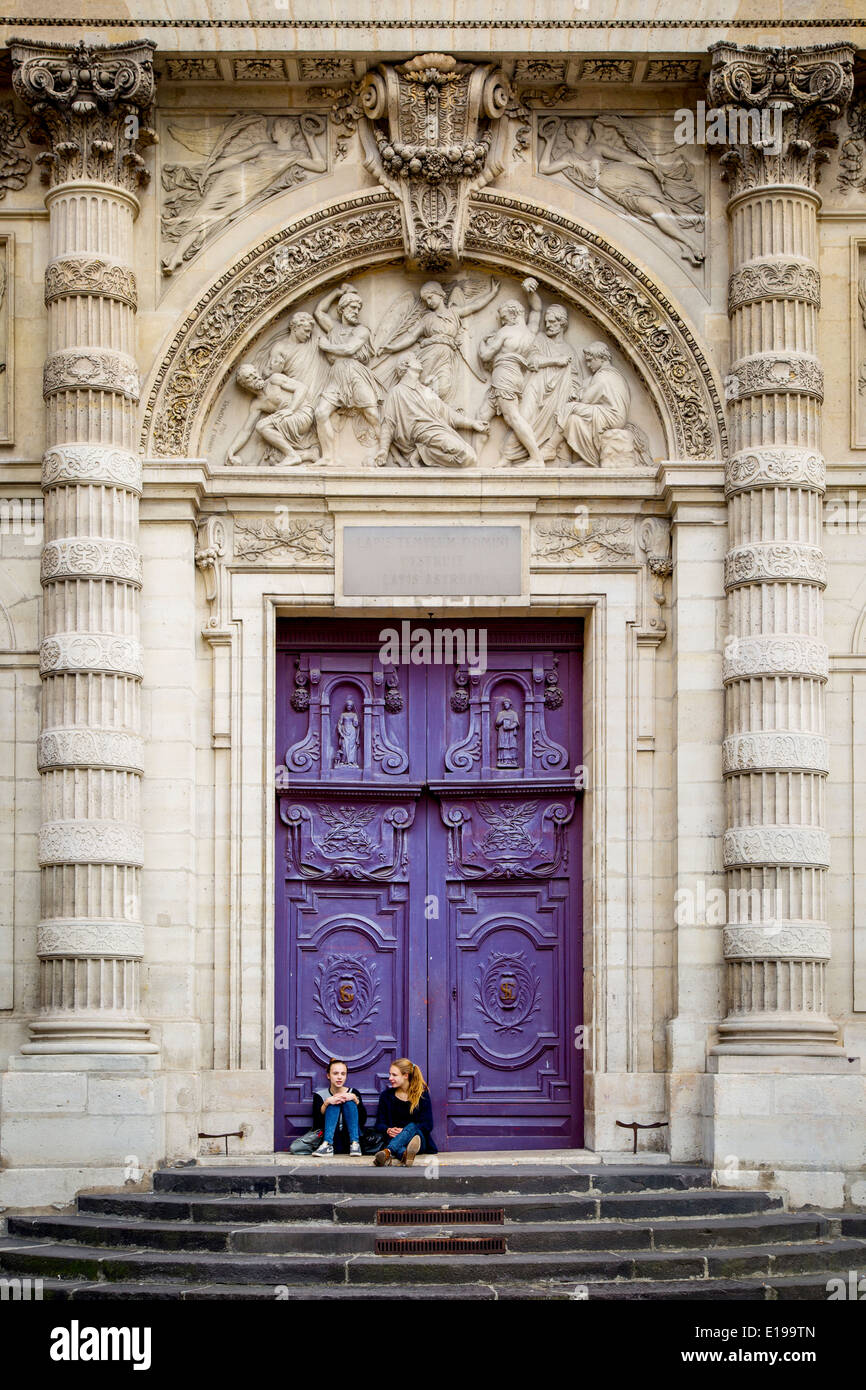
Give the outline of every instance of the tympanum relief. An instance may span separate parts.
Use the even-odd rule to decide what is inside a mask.
[[[270,197],[328,171],[327,121],[323,115],[312,113],[300,115],[249,112],[229,115],[200,115],[167,121],[160,137],[163,149],[161,172],[161,255],[164,276],[177,272],[240,215],[249,213]]]
[[[663,451],[661,433],[650,397],[612,340],[603,340],[588,319],[554,300],[533,277],[517,282],[468,270],[455,276],[427,280],[394,272],[362,274],[300,304],[250,348],[215,403],[206,439],[209,454],[229,467],[272,469],[337,466],[452,469],[570,466],[628,469],[651,464]]]
[[[662,117],[628,117],[610,114],[586,115],[537,115],[536,122],[537,172],[567,181],[584,193],[660,235],[660,243],[674,256],[683,259],[693,267],[700,267],[705,259],[705,198],[700,170],[682,148],[674,145],[672,120]]]

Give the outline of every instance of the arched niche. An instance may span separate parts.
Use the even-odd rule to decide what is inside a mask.
[[[538,279],[548,302],[555,298],[606,342],[632,371],[658,422],[657,451],[666,458],[720,459],[727,451],[719,382],[692,330],[652,280],[596,234],[560,216],[502,194],[483,191],[472,197],[465,244],[465,271]],[[201,457],[206,453],[205,430],[213,431],[212,410],[236,369],[276,332],[279,316],[339,282],[403,264],[403,235],[399,205],[389,194],[376,191],[330,206],[292,223],[244,255],[211,285],[174,334],[147,388],[141,450],[150,457],[177,458]]]

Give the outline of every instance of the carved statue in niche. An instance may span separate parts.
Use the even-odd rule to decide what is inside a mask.
[[[237,115],[229,119],[223,127],[170,125],[167,130],[174,141],[204,159],[192,164],[166,163],[160,173],[164,196],[161,221],[163,240],[175,245],[162,261],[163,273],[170,276],[234,219],[275,194],[305,180],[308,175],[327,172],[326,122],[322,117],[310,114],[299,116]]]
[[[543,317],[543,333],[537,337],[534,352],[530,362],[532,370],[521,400],[521,412],[532,429],[544,459],[553,460],[563,452],[563,433],[558,419],[584,382],[574,353],[565,340],[569,317],[563,305],[555,304],[548,307]],[[502,456],[510,462],[526,458],[526,451],[513,432],[505,442]]]
[[[483,380],[464,351],[465,319],[487,307],[498,294],[501,283],[493,278],[487,291],[482,291],[479,285],[470,281],[466,288],[474,291],[464,299],[464,284],[455,281],[448,289],[438,281],[429,281],[422,286],[417,297],[411,292],[395,301],[388,310],[376,335],[375,344],[377,353],[395,354],[414,347],[422,365],[422,380],[444,400],[451,400],[455,393],[456,373],[461,363],[479,380]]]
[[[338,750],[333,767],[346,767],[359,768],[358,755],[360,742],[359,721],[355,708],[355,702],[351,699],[347,699],[344,708],[337,722],[337,732]]]
[[[520,719],[510,699],[505,698],[495,720],[495,725],[497,732],[497,768],[515,768],[519,766],[517,740],[517,733],[520,726]]]
[[[458,427],[485,433],[489,426],[481,420],[470,418],[455,410],[421,379],[423,365],[420,354],[413,354],[397,363],[395,384],[388,391],[384,405],[375,462],[382,467],[391,459],[400,466],[468,467],[477,462],[476,452],[457,432]]]
[[[323,333],[317,345],[330,364],[328,379],[315,407],[315,417],[323,464],[335,461],[336,434],[332,417],[338,409],[360,414],[372,431],[379,431],[379,404],[384,394],[382,388],[367,366],[373,355],[370,330],[359,321],[364,302],[357,290],[349,284],[343,284],[319,301],[315,311],[315,318]],[[335,304],[338,323],[334,322],[330,311]]]
[[[610,350],[604,342],[594,342],[584,349],[583,357],[590,375],[579,391],[577,400],[568,401],[557,418],[568,446],[578,460],[592,466],[632,465],[636,451],[643,462],[652,462],[644,432],[628,421],[631,399],[631,393],[625,377],[612,363]]]
[[[602,115],[592,118],[546,118],[538,124],[538,138],[542,146],[538,160],[538,172],[546,176],[560,173],[588,194],[607,199],[621,210],[653,225],[679,245],[681,256],[697,267],[705,260],[702,242],[705,221],[703,196],[693,179],[692,169],[686,157],[647,120],[626,119],[616,115]]]
[[[315,451],[300,450],[296,447],[308,432],[313,419],[313,407],[308,403],[309,389],[305,382],[276,371],[266,378],[251,364],[243,364],[236,373],[237,384],[254,395],[246,421],[227,452],[227,463],[234,465],[240,464],[239,452],[256,432],[271,448],[271,455],[276,454],[284,464],[297,465],[315,456]]]
[[[526,451],[530,467],[543,468],[544,462],[532,427],[522,412],[522,397],[536,346],[535,341],[541,321],[542,303],[537,291],[537,281],[529,276],[522,283],[529,302],[529,316],[517,300],[509,300],[499,308],[500,329],[483,338],[477,350],[482,363],[491,370],[491,381],[479,418],[488,425],[495,415],[501,415]]]

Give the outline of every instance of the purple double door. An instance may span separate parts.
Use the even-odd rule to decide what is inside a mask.
[[[407,1055],[421,1066],[430,1084],[438,1146],[453,1150],[568,1147],[582,1144],[582,1053],[577,1045],[581,1020],[580,809],[575,770],[580,763],[580,624],[548,620],[486,623],[487,662],[461,663],[457,623],[411,623],[411,647],[384,651],[380,633],[401,623],[387,619],[370,622],[285,622],[277,633],[277,801],[275,997],[276,1149],[284,1149],[309,1126],[312,1096],[330,1056],[343,1058],[369,1106],[384,1087],[392,1060]],[[419,664],[396,659],[415,652]]]

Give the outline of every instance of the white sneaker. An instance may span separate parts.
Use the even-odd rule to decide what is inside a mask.
[[[359,1142],[354,1141],[350,1144],[349,1153],[350,1156],[362,1156],[362,1150]]]
[[[324,1142],[313,1152],[313,1156],[331,1156],[335,1153],[333,1147],[330,1143]]]

